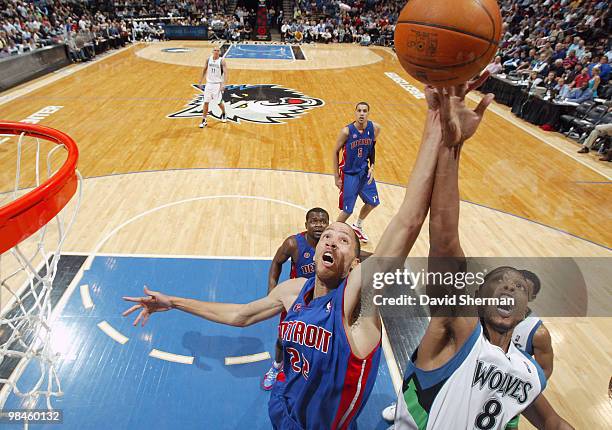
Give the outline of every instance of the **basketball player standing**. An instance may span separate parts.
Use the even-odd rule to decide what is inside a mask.
[[[375,143],[381,129],[379,125],[367,119],[371,108],[367,102],[361,102],[356,105],[355,112],[355,121],[343,128],[338,137],[334,152],[334,166],[335,184],[340,189],[339,205],[340,213],[336,221],[344,222],[349,218],[353,211],[358,195],[365,204],[361,209],[357,220],[352,226],[361,241],[368,242],[368,238],[363,229],[363,222],[372,210],[380,203],[374,178],[375,150]]]
[[[221,117],[221,121],[225,123],[226,119],[225,106],[222,97],[228,77],[228,69],[224,58],[220,58],[220,48],[214,47],[212,56],[208,58],[204,67],[199,84],[200,89],[203,80],[206,76],[206,83],[204,91],[203,114],[203,118],[199,127],[203,128],[207,126],[207,118],[209,103],[212,102],[219,104],[222,112]]]

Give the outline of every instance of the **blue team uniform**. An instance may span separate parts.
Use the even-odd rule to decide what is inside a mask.
[[[353,212],[357,196],[361,197],[363,202],[376,207],[380,203],[378,196],[375,179],[368,185],[368,171],[369,167],[368,160],[373,150],[375,142],[374,124],[369,120],[363,132],[360,132],[353,123],[348,125],[349,135],[343,149],[342,157],[339,165],[342,184],[339,201],[339,208],[350,215]]]
[[[290,278],[310,278],[315,276],[315,271],[314,258],[315,250],[308,242],[306,238],[306,232],[301,232],[294,236],[296,240],[298,249],[298,260],[294,262],[292,257]]]
[[[343,324],[343,303],[346,280],[335,290],[324,296],[313,299],[315,278],[307,280],[285,319],[279,326],[279,335],[283,345],[284,359],[284,377],[280,374],[272,391],[269,403],[269,413],[274,430],[320,430],[355,429],[357,419],[373,388],[380,360],[380,342],[366,358],[362,359],[353,356]]]

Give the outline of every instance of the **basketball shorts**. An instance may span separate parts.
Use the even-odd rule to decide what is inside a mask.
[[[518,429],[518,427],[520,415],[518,415],[508,422],[505,428],[505,430],[511,430]]]
[[[375,180],[368,184],[368,174],[367,170],[358,174],[349,174],[341,172],[342,186],[339,199],[339,209],[348,214],[352,214],[358,195],[363,202],[372,206],[378,206],[380,203]]]
[[[204,90],[204,103],[210,103],[221,104],[222,98],[221,83],[206,83]]]

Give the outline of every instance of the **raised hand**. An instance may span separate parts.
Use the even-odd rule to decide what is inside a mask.
[[[135,320],[132,325],[136,326],[140,320],[143,327],[149,319],[150,315],[156,312],[162,312],[172,309],[172,303],[170,297],[162,293],[150,290],[144,285],[144,292],[148,297],[122,297],[126,301],[138,303],[122,313],[122,316],[126,316],[139,309],[142,309]]]
[[[478,105],[474,110],[469,109],[465,104],[465,96],[471,91],[477,88],[484,83],[489,76],[487,71],[477,78],[467,83],[457,86],[442,88],[436,88],[428,86],[424,89],[429,110],[439,113],[439,120],[441,125],[442,137],[444,144],[448,146],[456,146],[461,144],[466,140],[473,136],[477,129],[487,108],[493,100],[493,94],[488,94],[484,96]]]

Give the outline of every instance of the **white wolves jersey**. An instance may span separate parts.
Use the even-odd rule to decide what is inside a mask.
[[[395,420],[395,430],[445,430],[449,429],[490,430],[502,430],[511,419],[519,414],[530,405],[545,388],[546,380],[543,371],[533,358],[515,347],[511,342],[507,353],[487,340],[479,323],[469,338],[455,356],[442,367],[429,371],[418,369],[413,365],[418,349],[407,367],[402,392],[399,397]]]
[[[223,82],[222,69],[221,62],[222,60],[220,56],[216,61],[211,55],[208,60],[208,67],[206,77],[206,83],[219,83]]]
[[[536,332],[543,322],[537,317],[533,313],[518,324],[513,330],[512,341],[520,350],[524,351],[528,354],[533,356],[533,338]]]

